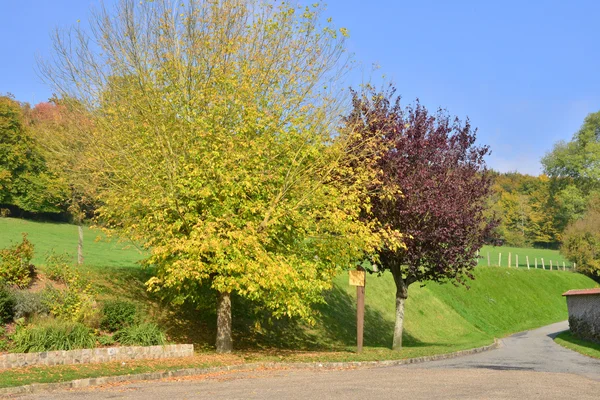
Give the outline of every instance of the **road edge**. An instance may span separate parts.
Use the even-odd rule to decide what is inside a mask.
[[[249,371],[264,368],[325,369],[335,369],[369,367],[379,367],[405,365],[460,357],[479,353],[495,349],[501,346],[499,339],[494,339],[494,343],[486,346],[449,353],[437,355],[395,360],[342,362],[298,362],[294,363],[284,362],[257,363],[241,364],[219,367],[182,369],[169,371],[151,372],[136,374],[77,379],[72,381],[49,383],[34,383],[28,385],[0,388],[0,396],[4,397],[9,396],[83,388],[117,383],[130,382],[150,381],[171,378],[197,376],[220,372],[237,371]]]

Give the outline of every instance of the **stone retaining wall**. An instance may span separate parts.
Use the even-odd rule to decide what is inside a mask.
[[[0,355],[0,369],[14,368],[38,365],[36,366],[68,365],[90,363],[100,363],[114,361],[122,361],[152,359],[175,358],[192,356],[194,352],[192,344],[174,344],[176,345],[154,346],[145,347],[141,346],[87,349],[64,351],[52,351],[36,353],[15,353]]]

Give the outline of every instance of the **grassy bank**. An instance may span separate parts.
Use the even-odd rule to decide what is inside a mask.
[[[154,320],[164,328],[174,342],[193,343],[200,352],[192,359],[128,363],[124,366],[118,363],[92,366],[69,366],[1,371],[0,386],[12,386],[35,382],[50,382],[96,376],[125,374],[160,370],[211,366],[263,361],[341,361],[395,359],[447,353],[490,344],[496,338],[567,319],[566,303],[560,294],[570,289],[596,287],[595,283],[587,277],[572,272],[480,267],[475,270],[475,280],[468,282],[469,287],[428,283],[424,285],[415,284],[410,287],[405,316],[404,349],[400,352],[390,351],[394,323],[395,289],[390,273],[368,276],[366,291],[365,332],[365,351],[361,354],[355,354],[356,332],[356,288],[348,286],[348,276],[344,273],[337,277],[333,289],[325,295],[327,304],[317,306],[319,313],[313,326],[290,320],[273,320],[257,306],[233,297],[233,310],[235,353],[225,358],[215,355],[212,348],[216,330],[215,295],[210,290],[203,294],[205,300],[194,306],[180,307],[166,306],[145,291],[144,283],[152,272],[141,270],[136,263],[143,255],[132,247],[127,248],[121,243],[94,240],[98,233],[86,229],[86,266],[80,267],[89,273],[99,290],[99,301],[113,298],[128,299],[149,310]],[[0,247],[20,239],[20,232],[27,231],[36,248],[36,261],[43,271],[43,253],[49,250],[75,252],[77,242],[77,228],[67,224],[38,223],[0,217]],[[557,253],[549,250],[520,249],[525,254],[552,258],[558,261]],[[507,254],[515,249],[495,248]]]
[[[571,332],[567,331],[559,334],[555,339],[555,342],[562,346],[571,350],[576,351],[584,355],[591,357],[600,359],[600,344],[587,341],[579,339],[573,336]]]
[[[75,259],[77,253],[78,237],[78,228],[74,225],[62,223],[38,222],[13,218],[0,218],[0,249],[21,241],[21,233],[28,233],[28,239],[35,245],[35,256],[32,261],[36,265],[43,264],[46,254],[52,250],[58,253],[68,253]],[[105,267],[127,267],[138,268],[137,261],[143,258],[143,254],[130,243],[107,239],[99,230],[84,227],[84,253],[85,263],[90,266]]]
[[[527,267],[526,261],[529,256],[530,268],[535,268],[535,260],[537,259],[538,268],[542,269],[542,258],[546,269],[550,269],[550,262],[551,260],[554,268],[558,265],[562,269],[563,261],[568,269],[572,264],[562,256],[558,250],[527,248],[521,248],[505,246],[493,247],[495,246],[483,246],[480,252],[479,266],[488,266],[488,253],[489,255],[490,266],[499,266],[499,254],[501,254],[500,264],[505,267],[508,266],[509,254],[511,255],[511,266],[516,266],[518,256],[519,268]]]

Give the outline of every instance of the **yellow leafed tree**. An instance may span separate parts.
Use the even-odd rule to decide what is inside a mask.
[[[149,290],[168,291],[179,301],[194,297],[200,287],[208,285],[217,291],[217,351],[231,351],[231,292],[267,307],[276,316],[296,316],[311,320],[311,304],[322,300],[322,291],[331,287],[331,277],[377,247],[380,239],[374,226],[359,222],[359,212],[370,209],[358,183],[370,179],[368,169],[341,167],[341,159],[348,157],[346,133],[336,131],[343,104],[337,96],[336,83],[345,70],[344,30],[336,30],[321,18],[322,8],[317,4],[302,8],[285,3],[245,0],[121,1],[115,9],[102,8],[94,14],[89,31],[79,27],[55,35],[55,57],[40,65],[42,72],[62,97],[84,104],[93,122],[79,129],[77,140],[84,143],[86,175],[96,187],[100,222],[141,242],[152,252],[146,263],[157,265],[157,274],[148,283]]]

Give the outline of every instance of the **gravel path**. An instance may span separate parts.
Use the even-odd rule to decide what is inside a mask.
[[[489,352],[448,360],[405,366],[318,371],[312,370],[263,370],[247,372],[223,373],[173,380],[129,384],[64,392],[49,393],[25,397],[29,399],[170,399],[330,399],[474,399],[560,399],[571,398],[596,400],[600,398],[600,361],[574,353],[553,343],[551,336],[565,329],[565,322],[512,336],[503,340],[501,348]]]

